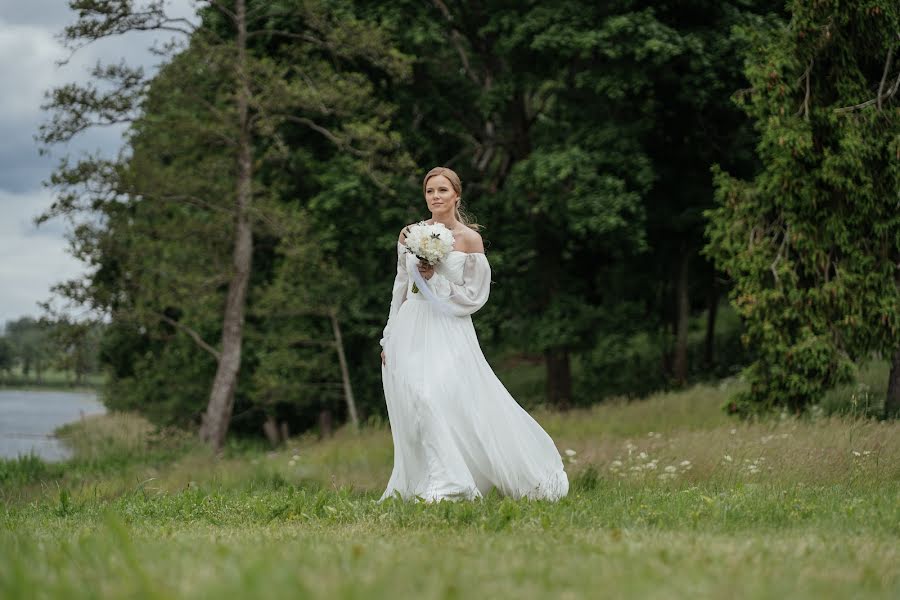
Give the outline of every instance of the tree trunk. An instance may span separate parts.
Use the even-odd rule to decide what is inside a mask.
[[[237,104],[239,124],[238,165],[235,205],[236,204],[233,257],[233,272],[228,291],[224,312],[221,353],[207,408],[200,431],[201,438],[217,452],[222,447],[229,425],[241,362],[241,350],[247,292],[251,266],[253,241],[251,225],[248,216],[252,194],[251,187],[252,170],[251,157],[251,141],[248,116],[250,94],[246,62],[246,27],[245,0],[237,0],[235,4],[235,21],[237,29],[237,51],[236,66]]]
[[[677,280],[676,291],[677,312],[676,317],[676,336],[673,363],[673,377],[677,383],[683,384],[687,381],[688,361],[687,353],[688,347],[688,324],[690,312],[688,289],[689,263],[690,255],[686,250],[682,256]]]
[[[572,384],[571,373],[568,348],[556,348],[545,351],[547,377],[546,386],[546,396],[550,405],[564,411],[570,409]]]
[[[359,429],[359,422],[353,393],[343,346],[342,338],[336,311],[332,310],[330,314],[341,373],[345,398],[347,405],[349,419],[354,429]]]
[[[331,410],[327,409],[321,409],[318,420],[319,424],[319,438],[320,440],[332,437],[333,429],[332,425],[333,421]]]
[[[704,350],[704,364],[706,368],[711,368],[715,360],[715,326],[719,301],[719,292],[715,277],[714,272],[708,293],[708,300],[707,323]]]
[[[267,415],[266,421],[263,424],[263,431],[271,446],[275,448],[279,446],[282,438],[280,437],[277,424],[273,416]]]
[[[885,404],[884,414],[885,418],[896,418],[900,417],[900,347],[895,352],[893,358],[889,378],[887,394]]]

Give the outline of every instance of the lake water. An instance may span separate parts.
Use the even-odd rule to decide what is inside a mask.
[[[0,458],[14,458],[19,455],[33,453],[47,461],[59,461],[69,457],[69,450],[53,437],[53,432],[58,426],[78,420],[83,416],[106,413],[105,407],[97,400],[96,394],[89,392],[36,391],[15,390],[0,390]]]

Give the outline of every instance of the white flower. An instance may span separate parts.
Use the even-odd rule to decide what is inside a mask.
[[[664,471],[668,473],[673,473],[677,471],[677,468],[674,466],[670,466],[672,465],[665,467]]]
[[[733,429],[730,429],[729,433],[732,435],[736,434],[736,429],[732,428]]]
[[[726,454],[723,458],[724,458],[724,460],[728,462],[732,462],[732,458],[731,456]]]
[[[853,451],[852,453],[853,455],[858,457],[861,456],[861,453],[857,451]]]
[[[620,467],[623,465],[622,461],[618,460],[613,460],[615,461],[612,461],[611,465],[615,467]]]
[[[575,450],[571,449],[566,449],[565,452],[566,455],[570,457],[574,456],[578,453]]]
[[[300,456],[296,454],[295,453],[292,457],[292,460],[296,460],[295,461],[300,459]]]
[[[440,261],[452,251],[454,239],[452,232],[442,223],[435,223],[430,225],[423,221],[411,226],[406,229],[405,244],[408,251],[423,260],[433,265]]]
[[[646,452],[640,452],[639,457],[639,458],[643,460],[647,458],[648,456]]]
[[[691,461],[687,460],[683,460],[685,461],[681,461],[680,465],[684,467],[685,466],[687,466],[691,464]]]

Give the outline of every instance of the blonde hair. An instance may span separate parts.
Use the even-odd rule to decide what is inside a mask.
[[[461,208],[462,201],[461,197],[462,189],[461,181],[456,172],[449,168],[445,167],[436,167],[427,172],[423,180],[423,193],[424,195],[428,180],[436,176],[441,175],[445,177],[450,181],[451,185],[458,196],[455,209],[455,216],[457,220],[473,230],[477,231],[482,227]]]

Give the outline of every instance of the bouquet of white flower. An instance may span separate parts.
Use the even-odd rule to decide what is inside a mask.
[[[431,265],[438,263],[452,251],[454,240],[453,234],[446,226],[441,223],[428,224],[424,221],[408,226],[405,231],[405,244],[407,251],[415,255],[418,259]],[[413,293],[418,293],[418,286],[414,283],[412,289]]]

